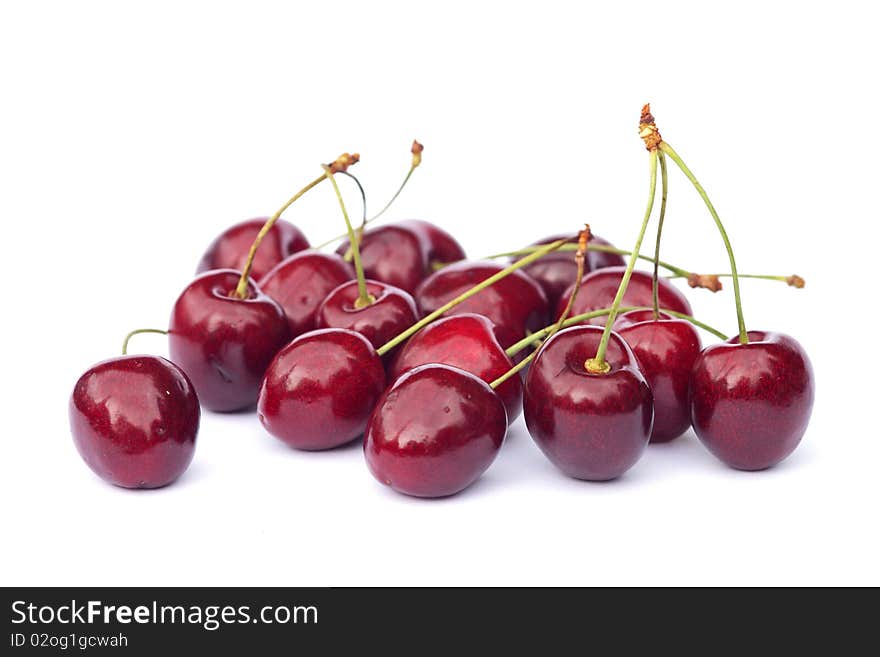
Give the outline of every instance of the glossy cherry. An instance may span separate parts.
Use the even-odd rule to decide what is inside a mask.
[[[110,359],[97,364],[82,375],[75,385],[69,404],[70,425],[76,447],[86,464],[105,481],[126,488],[158,488],[174,482],[188,467],[193,457],[200,418],[199,402],[192,384],[182,370],[164,358],[139,355]]]
[[[660,313],[656,320],[652,310],[631,311],[620,315],[614,325],[615,329],[631,348],[638,360],[640,367],[652,390],[654,407],[654,423],[650,442],[666,442],[681,436],[690,426],[690,411],[688,397],[690,375],[694,364],[700,353],[701,345],[699,334],[691,323]]]
[[[427,274],[433,272],[436,267],[466,259],[466,255],[462,246],[452,235],[435,224],[422,220],[411,219],[396,222],[396,226],[413,229],[423,240],[427,246],[428,266]]]
[[[190,378],[204,407],[214,411],[233,411],[248,408],[256,402],[260,382],[267,366],[275,355],[289,340],[289,331],[283,310],[276,301],[264,294],[253,281],[249,281],[246,298],[241,300],[233,295],[241,274],[233,270],[213,270],[198,276],[181,294],[174,305],[169,326],[169,351],[171,358]]]
[[[233,269],[241,272],[245,265],[249,251],[258,233],[268,218],[255,218],[232,226],[218,236],[206,250],[197,268],[197,273],[217,269]],[[283,220],[278,220],[264,238],[254,260],[250,274],[251,278],[258,281],[275,265],[294,253],[307,249],[310,245],[304,234],[295,225]]]
[[[594,326],[575,326],[560,331],[542,345],[526,377],[524,400],[524,415],[529,432],[546,456],[563,472],[575,478],[596,481],[610,480],[619,477],[633,466],[641,456],[650,438],[653,421],[653,407],[651,390],[631,349],[617,333],[611,334],[605,359],[611,369],[606,373],[590,373],[584,364],[596,354],[602,335],[602,329]]]
[[[411,295],[400,289],[377,281],[367,280],[366,285],[368,292],[374,300],[366,306],[357,307],[359,293],[357,281],[351,281],[344,283],[332,291],[319,306],[316,315],[316,328],[339,328],[353,330],[365,336],[376,349],[404,331],[419,319],[417,307]]]
[[[574,283],[577,277],[577,268],[574,251],[555,251],[524,268],[525,272],[539,283],[547,296],[551,308],[555,308],[559,303],[563,295]],[[602,268],[626,265],[623,257],[617,254],[594,251],[587,251],[584,263],[584,272],[588,273]],[[556,235],[536,242],[533,246],[538,246],[551,243],[561,239],[568,238],[570,243],[576,244],[578,240],[578,235]],[[612,246],[609,242],[595,235],[591,235],[590,242],[595,245]]]
[[[808,424],[815,395],[813,371],[807,354],[796,340],[782,333],[758,331],[748,331],[748,344],[740,344],[738,337],[708,347],[701,353],[694,366],[690,384],[690,401],[691,417],[697,436],[710,451],[729,466],[744,470],[760,470],[773,466],[787,457],[799,444]]]
[[[611,307],[624,273],[625,267],[607,267],[590,273],[584,277],[577,297],[571,311],[571,316]],[[622,302],[622,306],[651,306],[653,301],[653,279],[651,274],[640,270],[634,270]],[[659,307],[691,316],[692,310],[687,298],[669,282],[661,278],[659,282]],[[571,290],[567,290],[558,305],[556,311],[556,318],[562,313]],[[603,316],[584,323],[604,326],[607,317]]]
[[[464,259],[464,251],[448,233],[429,223],[416,220],[409,220],[366,230],[360,242],[360,254],[365,273],[368,278],[386,283],[412,293],[421,281],[431,274],[435,263]],[[337,250],[341,256],[348,251],[350,243],[346,239]]]
[[[389,369],[389,380],[394,381],[406,372],[419,366],[431,363],[438,363],[457,367],[475,375],[487,383],[491,383],[513,367],[513,363],[501,345],[493,323],[483,315],[467,313],[442,318],[424,328],[407,341],[394,359]],[[522,412],[522,382],[520,377],[515,376],[508,379],[495,390],[505,405],[508,423],[512,423]]]
[[[269,271],[260,282],[260,286],[264,293],[279,303],[285,313],[292,337],[315,329],[318,309],[328,294],[340,285],[355,278],[355,273],[353,267],[336,254],[328,254],[311,251],[296,254],[284,260]]]
[[[291,446],[302,450],[323,450],[345,444],[362,435],[375,404],[385,387],[385,374],[381,360],[368,340],[358,332],[341,329],[327,329],[313,331],[299,336],[278,353],[267,370],[260,389],[258,408],[260,421],[269,433]]]
[[[548,309],[547,299],[539,284],[521,271],[517,270],[450,310],[448,314],[476,313],[486,316],[495,324],[501,344],[505,348],[524,337],[527,331],[537,331],[546,324]],[[414,295],[421,314],[427,314],[439,308],[449,301],[503,269],[502,265],[492,262],[465,262],[451,264],[434,273],[421,284]]]
[[[404,494],[421,497],[441,497],[455,494],[472,484],[494,461],[503,443],[507,426],[505,409],[500,397],[481,379],[461,369],[442,364],[428,364],[416,368],[404,374],[382,395],[370,420],[365,436],[364,451],[368,467],[377,480]]]

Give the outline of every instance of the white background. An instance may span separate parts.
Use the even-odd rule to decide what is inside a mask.
[[[3,533],[0,578],[3,584],[235,584],[272,585],[445,584],[878,584],[878,484],[876,277],[878,100],[876,21],[865,3],[677,3],[444,3],[4,2],[0,14],[0,211],[3,263],[0,495]],[[424,163],[389,217],[434,220],[453,232],[473,256],[513,248],[589,220],[595,232],[628,249],[634,240],[647,189],[647,156],[635,132],[639,108],[650,100],[662,131],[705,183],[728,226],[742,271],[804,275],[807,289],[747,281],[743,286],[748,326],[796,335],[814,359],[818,402],[802,447],[779,468],[752,474],[726,470],[690,434],[668,446],[651,447],[641,462],[618,482],[598,485],[567,479],[546,462],[519,421],[496,463],[473,488],[451,499],[429,502],[400,497],[371,479],[358,446],[319,454],[293,452],[264,433],[254,415],[204,414],[194,465],[176,485],[156,492],[130,492],[104,485],[81,463],[68,433],[67,400],[75,380],[89,365],[118,353],[122,336],[133,327],[165,325],[172,304],[213,235],[236,221],[271,212],[342,150],[361,151],[360,175],[374,210],[389,197],[408,166],[411,138],[425,143]],[[725,252],[697,195],[673,170],[664,256],[695,271],[725,270]],[[317,242],[339,232],[342,224],[330,187],[320,187],[285,215]],[[697,315],[733,333],[735,320],[730,291],[690,294]],[[162,336],[140,336],[133,349],[165,354]]]

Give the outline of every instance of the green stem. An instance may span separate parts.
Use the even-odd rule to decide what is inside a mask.
[[[290,207],[294,202],[325,179],[328,175],[325,173],[308,184],[293,196],[273,215],[266,222],[260,230],[250,249],[245,266],[233,295],[240,299],[245,299],[247,295],[248,281],[250,273],[256,253],[262,241],[269,232],[286,209]]]
[[[629,284],[653,208],[656,189],[657,177],[658,153],[653,149],[650,153],[650,184],[648,202],[644,216],[635,245],[632,251],[633,255],[630,259],[626,268],[611,306],[611,310],[597,350],[596,356],[586,361],[585,366],[588,371],[595,374],[605,374],[611,369],[605,359],[613,324],[617,316],[624,295]]]
[[[506,349],[507,356],[512,357],[524,349],[545,339],[553,330],[557,323],[555,323],[533,333],[512,345]],[[689,315],[661,307],[660,312],[688,322],[714,335],[724,342],[728,339],[727,335],[715,328]],[[565,320],[562,324],[562,328],[567,328],[598,317],[607,316],[611,311],[610,307],[573,316]],[[647,306],[630,306],[619,308],[619,314],[632,311],[653,310]]]
[[[382,356],[403,342],[422,328],[441,316],[449,310],[517,270],[530,264],[544,255],[559,248],[566,240],[559,240],[541,248],[532,254],[498,272],[456,297],[411,326],[406,330],[377,349],[378,355]]]
[[[360,250],[358,240],[348,214],[341,192],[330,167],[324,165],[325,174],[331,183],[342,211],[353,254],[354,264],[359,295],[355,302],[355,308],[362,308],[367,306],[374,302],[375,298],[370,295],[366,285],[366,281],[360,257]]]
[[[360,232],[362,232],[363,228],[367,221],[367,208],[365,191],[361,183],[357,177],[344,170],[342,174],[354,181],[360,192],[362,203],[362,223]]]
[[[704,189],[691,171],[676,152],[667,142],[663,141],[658,148],[672,159],[693,185],[701,197],[714,220],[723,241],[729,257],[739,332],[739,339],[741,344],[748,344],[748,336],[743,315],[738,275],[733,251],[727,234],[718,214]]]
[[[122,355],[128,355],[128,345],[131,338],[136,335],[140,334],[149,333],[167,335],[167,331],[159,329],[145,328],[137,329],[132,331],[125,336],[122,347]]]
[[[665,217],[667,203],[668,189],[668,175],[665,155],[661,152],[659,155],[659,160],[661,175],[661,203],[657,229],[656,234],[652,286],[652,301],[654,316],[655,320],[659,318],[659,267],[661,240]]]
[[[738,273],[737,275],[739,279],[756,279],[782,282],[790,284],[791,276],[759,274],[746,274]],[[722,273],[710,274],[704,276],[717,277],[732,277],[732,272],[723,272]],[[677,274],[664,277],[669,280],[673,279],[686,278],[686,276],[678,275]]]

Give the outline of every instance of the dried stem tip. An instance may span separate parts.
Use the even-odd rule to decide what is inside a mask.
[[[717,292],[723,289],[722,283],[717,275],[703,275],[692,273],[687,276],[688,285],[692,288],[700,288],[707,289],[713,292]]]
[[[332,174],[340,173],[347,171],[348,167],[358,162],[360,157],[358,153],[351,154],[347,153],[343,153],[334,161],[326,166]]]
[[[591,238],[591,230],[589,224],[585,224],[583,230],[579,233],[578,240],[578,247],[576,255],[583,257],[587,249],[587,245]]]
[[[797,275],[790,275],[786,280],[788,285],[799,289],[804,288],[805,284],[805,280],[801,277]]]
[[[412,168],[415,169],[420,165],[422,157],[422,151],[424,150],[424,146],[415,139],[412,144],[411,150],[412,156]]]
[[[662,138],[657,128],[655,120],[650,110],[650,104],[645,104],[642,109],[639,127],[639,135],[645,144],[648,151],[653,151],[657,149],[662,141]]]

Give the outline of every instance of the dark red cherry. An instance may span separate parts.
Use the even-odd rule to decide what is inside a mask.
[[[414,291],[417,286],[429,273],[428,245],[415,230],[409,227],[390,224],[365,231],[360,244],[360,256],[365,274],[368,278],[386,283],[410,293]],[[338,254],[343,255],[349,250],[349,241],[344,241],[337,250]]]
[[[292,337],[315,329],[318,309],[328,294],[341,284],[354,279],[355,275],[354,269],[338,255],[309,251],[295,254],[277,265],[266,274],[260,282],[260,286],[264,293],[278,302],[284,311]]]
[[[493,462],[503,443],[507,426],[506,415],[503,402],[484,381],[461,369],[439,364],[428,364],[413,369],[401,376],[381,397],[371,418],[365,435],[364,452],[368,467],[377,480],[404,494],[420,497],[441,497],[455,494],[472,484]]]
[[[269,433],[292,447],[307,450],[323,450],[345,444],[362,435],[370,415],[385,386],[385,374],[381,360],[368,340],[362,335],[353,331],[340,329],[325,329],[306,333],[296,338],[280,351],[267,370],[260,389],[258,408],[260,420]]]
[[[741,470],[759,470],[773,466],[789,456],[799,444],[808,424],[814,399],[814,380],[812,366],[804,350],[796,340],[782,333],[758,331],[748,331],[749,344],[741,345],[738,337],[708,347],[701,353],[694,366],[690,384],[691,419],[697,435],[706,447],[727,465]]]
[[[425,275],[433,272],[435,266],[447,264],[465,259],[466,255],[464,250],[460,243],[447,232],[438,226],[427,221],[411,219],[397,222],[396,225],[412,229],[421,236],[427,247],[428,263],[429,267]]]
[[[69,404],[69,415],[72,434],[78,451],[89,467],[105,481],[126,488],[157,488],[174,482],[188,467],[193,457],[200,418],[199,402],[192,384],[182,370],[164,358],[139,355],[111,359],[99,363],[84,373],[76,383]]]
[[[650,438],[653,419],[653,407],[651,390],[631,349],[617,333],[611,333],[605,361],[612,367],[607,374],[593,374],[586,369],[585,362],[595,356],[602,336],[602,329],[594,326],[575,326],[560,331],[542,345],[526,377],[524,400],[524,416],[531,436],[551,462],[568,475],[579,479],[602,481],[619,477],[633,466],[641,456]]]
[[[264,294],[254,282],[250,280],[245,300],[232,296],[241,273],[233,270],[213,270],[198,276],[181,294],[174,305],[169,326],[169,352],[172,360],[181,367],[191,380],[204,407],[213,411],[233,411],[248,408],[256,402],[260,382],[268,364],[289,339],[289,331],[283,310],[276,301]]]
[[[503,339],[501,344],[505,348],[524,337],[527,331],[538,331],[547,323],[548,306],[546,298],[540,286],[527,275],[517,270],[450,310],[448,314],[476,313],[486,316],[495,324]],[[415,296],[420,312],[424,315],[432,312],[491,276],[504,269],[503,265],[492,262],[465,262],[451,264],[436,272],[424,281],[417,290]]]
[[[555,308],[564,294],[573,284],[577,277],[577,265],[573,251],[554,251],[525,267],[523,271],[536,280],[541,286],[547,296],[551,308]],[[588,273],[602,268],[626,265],[623,257],[617,254],[594,251],[587,251],[584,264],[584,272]],[[556,235],[536,242],[533,246],[540,246],[567,238],[569,243],[578,244],[578,235]],[[606,246],[612,246],[609,242],[595,235],[591,235],[590,243]]]
[[[490,383],[508,371],[514,364],[500,343],[492,322],[484,316],[470,313],[440,318],[410,338],[394,359],[389,370],[389,380],[394,381],[404,373],[424,364],[439,363],[457,367],[477,376],[485,382]],[[512,376],[495,390],[504,403],[507,414],[508,423],[512,423],[522,412],[522,382],[520,376]]]
[[[357,307],[359,295],[357,280],[344,283],[332,291],[320,305],[316,314],[316,328],[337,328],[353,330],[365,336],[375,348],[379,348],[418,321],[418,312],[412,296],[403,290],[377,281],[366,280],[367,290],[375,300],[367,306]]]
[[[666,442],[681,436],[690,426],[690,413],[688,395],[690,375],[701,348],[700,338],[692,323],[661,313],[656,321],[652,310],[627,312],[619,316],[614,326],[636,355],[641,369],[651,388],[654,402],[654,421],[651,442]]]
[[[233,269],[241,272],[245,265],[249,251],[258,233],[268,218],[255,218],[232,226],[218,236],[207,249],[198,265],[196,273],[217,269]],[[263,239],[254,259],[250,275],[254,280],[259,281],[272,267],[294,253],[307,249],[310,245],[304,234],[295,225],[283,220],[278,220]]]
[[[577,297],[570,314],[572,316],[610,307],[616,294],[626,267],[608,267],[593,272],[584,277]],[[653,302],[652,286],[653,280],[651,273],[635,270],[624,295],[622,306],[651,306]],[[660,278],[659,283],[659,307],[688,315],[692,314],[691,306],[685,296],[667,280]],[[563,311],[571,292],[571,288],[564,293],[557,307],[555,317],[559,317]],[[584,323],[604,326],[606,317],[602,316]]]

